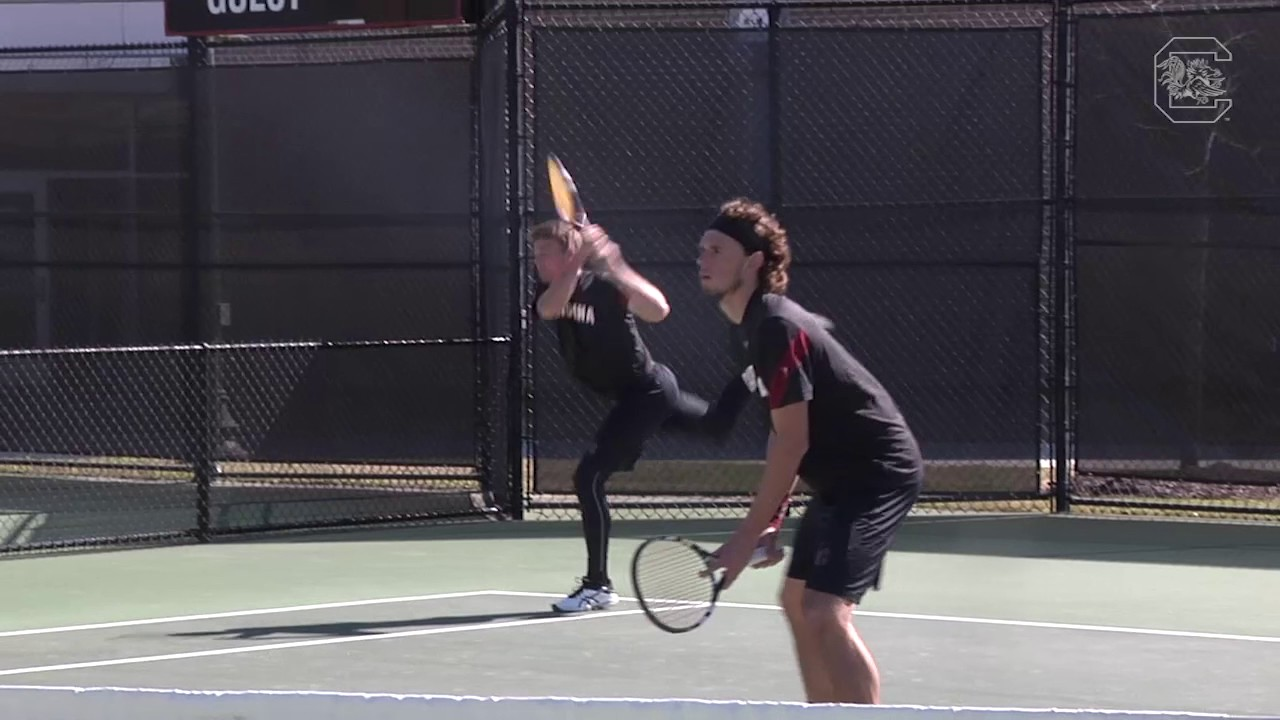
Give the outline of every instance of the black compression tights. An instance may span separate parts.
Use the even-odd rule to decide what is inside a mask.
[[[608,502],[604,486],[613,470],[600,461],[594,453],[589,453],[582,458],[575,472],[574,483],[581,511],[583,531],[587,549],[587,583],[597,585],[612,585],[608,570],[608,549],[611,521]]]
[[[613,472],[631,465],[626,459],[630,451],[639,454],[634,443],[642,443],[663,426],[681,432],[710,437],[721,443],[727,436],[739,411],[749,397],[745,384],[735,379],[715,403],[710,404],[695,395],[677,390],[674,377],[667,371],[662,389],[626,398],[610,413],[599,435],[600,445],[582,458],[575,472],[574,483],[578,499],[587,551],[587,584],[611,584],[608,571],[608,552],[611,523],[609,504],[605,486]]]

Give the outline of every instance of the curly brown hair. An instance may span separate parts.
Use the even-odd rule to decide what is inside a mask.
[[[759,284],[766,293],[785,294],[789,283],[788,269],[792,259],[787,232],[778,219],[766,209],[763,204],[744,198],[735,198],[721,205],[720,212],[723,216],[752,223],[754,231],[763,242],[764,261],[759,274]]]

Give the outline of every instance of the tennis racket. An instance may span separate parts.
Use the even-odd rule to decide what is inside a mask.
[[[575,182],[561,160],[553,153],[549,153],[547,160],[548,178],[550,189],[557,213],[560,219],[571,224],[580,229],[586,226],[589,221]],[[602,261],[593,258],[586,263],[590,269],[607,278],[612,275]]]
[[[660,536],[646,539],[634,553],[631,568],[632,581],[641,609],[650,621],[664,631],[677,634],[691,631],[705,623],[713,613],[723,587],[723,571],[713,570],[711,564],[712,554],[690,540],[677,536]],[[747,567],[764,562],[769,557],[768,548],[758,545]]]
[[[646,539],[634,553],[631,568],[632,580],[641,609],[649,620],[659,628],[669,633],[684,633],[695,629],[705,623],[713,613],[723,585],[723,572],[713,571],[710,563],[712,555],[694,542],[678,536],[660,536]]]
[[[572,224],[576,227],[581,228],[588,224],[587,214],[581,200],[576,184],[567,169],[555,154],[551,152],[547,159],[549,185],[557,213],[561,220]]]

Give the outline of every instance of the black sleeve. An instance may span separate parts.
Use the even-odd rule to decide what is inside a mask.
[[[759,381],[766,390],[769,409],[774,410],[813,398],[813,377],[810,339],[803,329],[782,317],[769,317],[762,322],[757,340],[756,365],[759,371]]]
[[[740,376],[735,375],[725,386],[716,400],[711,404],[702,420],[702,428],[717,441],[722,443],[726,440],[749,396],[748,388]]]

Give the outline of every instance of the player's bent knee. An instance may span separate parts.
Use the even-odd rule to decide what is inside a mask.
[[[580,459],[578,464],[575,469],[574,476],[575,483],[579,483],[585,478],[589,478],[593,472],[596,464],[594,453],[586,453]]]
[[[804,585],[804,581],[791,578],[787,578],[780,592],[780,603],[787,619],[794,626],[803,624],[805,615],[804,606],[804,598],[806,590]]]
[[[573,479],[576,490],[581,494],[586,491],[591,490],[605,472],[607,468],[597,453],[587,453],[581,459],[575,471]]]
[[[854,605],[851,601],[838,595],[811,589],[805,589],[801,601],[801,611],[805,624],[811,626],[818,632],[837,630],[845,627],[851,622]]]
[[[598,447],[583,456],[576,469],[573,478],[575,488],[580,498],[596,494],[611,475],[617,472],[630,470],[634,465],[635,452],[630,448]]]

